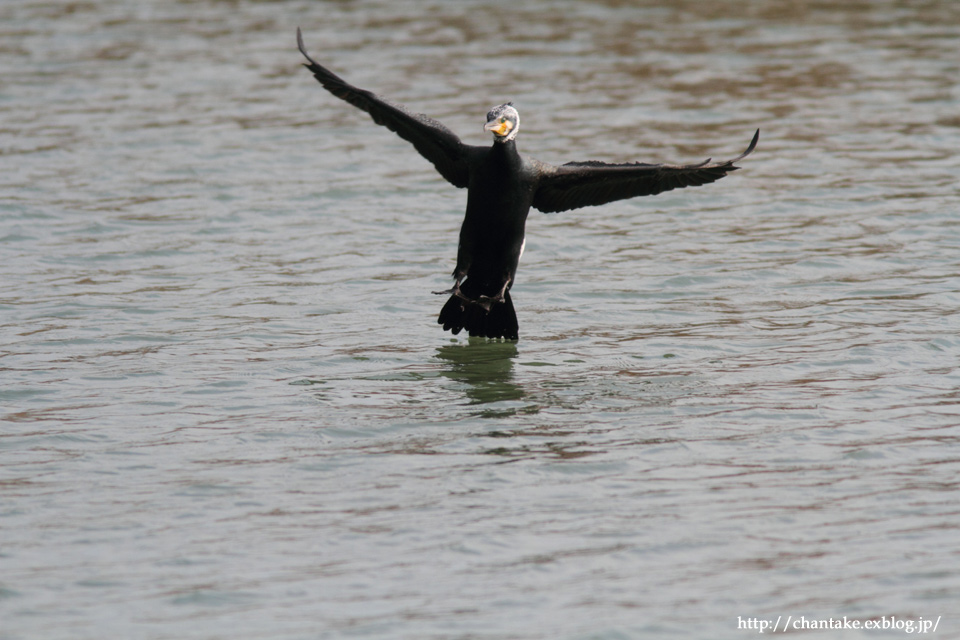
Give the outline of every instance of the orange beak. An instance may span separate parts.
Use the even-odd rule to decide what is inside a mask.
[[[503,137],[509,132],[511,127],[509,121],[504,121],[494,120],[486,123],[483,130],[492,132],[498,136]]]

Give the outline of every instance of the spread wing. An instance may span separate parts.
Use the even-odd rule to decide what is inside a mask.
[[[722,162],[707,161],[693,165],[648,164],[643,163],[625,164],[608,164],[594,161],[569,163],[559,166],[540,164],[541,178],[532,206],[545,213],[559,212],[586,206],[598,205],[618,200],[647,195],[654,195],[674,189],[711,183],[738,169],[734,164],[748,155],[755,149],[760,134],[758,129],[748,148],[738,157]]]
[[[374,94],[351,85],[313,60],[305,49],[301,32],[298,27],[297,36],[299,50],[309,62],[304,64],[324,87],[335,96],[368,113],[377,124],[384,126],[412,144],[421,155],[432,163],[440,174],[456,187],[465,188],[468,184],[468,170],[465,158],[465,146],[453,132],[439,122],[421,114],[412,113],[402,106],[393,104]]]

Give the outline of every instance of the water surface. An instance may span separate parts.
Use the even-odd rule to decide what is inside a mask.
[[[176,1],[55,3],[7,0],[0,16],[0,638],[524,638],[745,637],[737,617],[937,619],[943,638],[959,629],[960,260],[959,4],[947,2],[516,2],[500,8],[489,3]],[[544,161],[693,161],[737,155],[761,127],[761,144],[740,171],[713,185],[550,216],[533,212],[514,296],[522,333],[518,344],[450,337],[434,323],[454,260],[465,195],[446,184],[408,145],[321,89],[301,66],[293,34],[299,25],[315,58],[350,80],[440,119],[472,144],[484,144],[483,117],[490,106],[512,99],[523,115],[520,149]],[[843,637],[901,637],[902,632],[843,631]]]

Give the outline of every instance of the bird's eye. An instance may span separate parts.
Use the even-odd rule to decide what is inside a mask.
[[[506,122],[507,119],[504,117],[503,116],[500,120],[500,122],[501,124]]]

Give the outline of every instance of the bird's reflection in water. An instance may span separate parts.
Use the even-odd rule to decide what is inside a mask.
[[[465,393],[472,404],[486,404],[499,402],[520,400],[526,394],[521,386],[513,382],[513,370],[514,360],[518,354],[517,344],[513,342],[497,342],[471,338],[467,342],[454,344],[438,348],[436,356],[447,365],[446,370],[441,372],[443,376],[465,384],[466,388]]]

